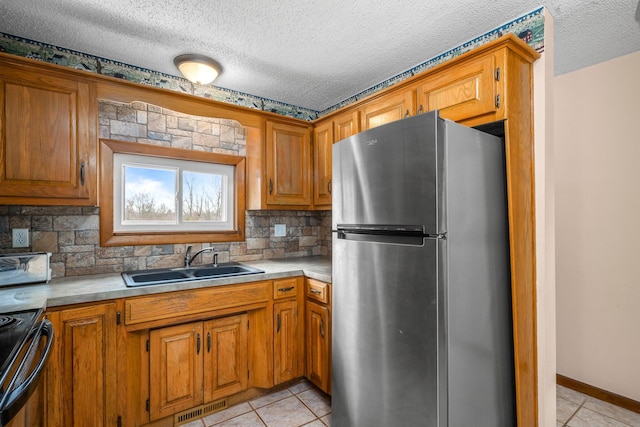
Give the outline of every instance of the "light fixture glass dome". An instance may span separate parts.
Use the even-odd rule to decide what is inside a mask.
[[[195,54],[185,54],[174,57],[174,63],[184,77],[194,83],[201,84],[208,84],[217,78],[221,71],[220,65],[212,59],[203,55]]]

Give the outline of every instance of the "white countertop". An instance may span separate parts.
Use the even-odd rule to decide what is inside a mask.
[[[331,282],[331,257],[315,256],[313,257],[289,258],[258,261],[243,264],[252,266],[264,271],[265,273],[242,276],[157,285],[133,287],[126,287],[121,274],[108,274],[57,278],[52,280],[47,284],[23,285],[0,288],[0,313],[5,313],[43,307],[53,307],[66,305],[101,301],[119,298],[153,294],[172,291],[194,289],[303,275],[315,279],[326,282]]]

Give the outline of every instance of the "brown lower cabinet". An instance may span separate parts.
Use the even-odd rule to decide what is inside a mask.
[[[307,302],[306,310],[320,316],[305,317],[305,282],[302,277],[280,279],[148,295],[79,306],[64,307],[47,313],[54,326],[56,336],[44,383],[44,418],[42,426],[156,426],[173,425],[172,416],[230,396],[237,401],[250,394],[305,375],[325,391],[329,390],[329,366],[330,330],[328,305],[316,299],[317,307]],[[28,418],[21,416],[16,426]],[[307,353],[305,345],[311,346]]]
[[[330,393],[329,385],[330,383],[330,375],[329,354],[330,344],[329,337],[330,317],[328,307],[312,302],[306,301],[306,347],[307,355],[306,376],[315,385],[326,393]]]
[[[300,377],[304,375],[304,329],[298,316],[299,308],[303,308],[302,289],[302,278],[298,278],[293,281],[289,279],[274,282],[274,297],[277,298],[274,304],[274,385]],[[291,295],[286,294],[287,290],[295,293]]]
[[[47,426],[115,426],[117,422],[117,396],[116,365],[117,361],[116,342],[116,306],[113,302],[51,312],[47,316],[54,326],[55,339],[48,365],[46,379],[46,408]]]
[[[245,390],[247,386],[248,373],[247,364],[247,313],[237,315],[151,330],[150,338],[150,420],[156,420],[219,398]]]
[[[305,282],[305,313],[306,377],[320,389],[326,393],[331,394],[331,302],[330,298],[331,290],[330,284],[307,278]]]

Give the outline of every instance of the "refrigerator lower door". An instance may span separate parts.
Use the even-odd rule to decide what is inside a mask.
[[[442,268],[445,241],[440,239],[425,239],[423,246],[411,246],[337,238],[334,233],[333,270],[332,424],[337,427],[438,426],[446,426],[446,391],[438,390],[445,382],[438,379],[446,370],[446,355],[440,353],[444,347],[444,333],[438,328],[444,321],[437,308],[444,305],[438,299],[443,297],[442,288],[444,278],[438,276],[438,271],[447,271]]]

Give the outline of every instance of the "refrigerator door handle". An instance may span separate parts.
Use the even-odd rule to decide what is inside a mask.
[[[338,226],[337,235],[337,239],[367,242],[372,242],[404,245],[423,246],[425,238],[434,237],[423,233],[421,226],[359,226],[346,226],[344,227]]]

